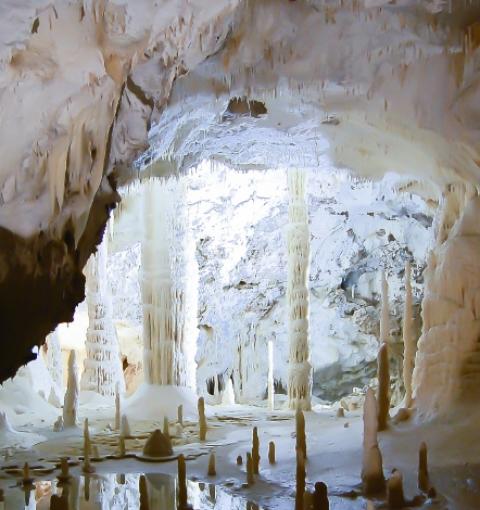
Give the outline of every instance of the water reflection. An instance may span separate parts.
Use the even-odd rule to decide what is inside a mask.
[[[160,474],[146,474],[141,484],[140,474],[100,474],[72,478],[66,485],[56,481],[37,481],[31,487],[11,486],[4,489],[4,502],[0,502],[0,510],[20,509],[31,510],[131,510],[139,509],[158,510],[177,510],[177,479],[168,475]],[[224,488],[210,484],[188,481],[188,501],[194,510],[261,510],[261,508],[240,496],[227,493]],[[140,487],[143,483],[144,488],[141,495]]]

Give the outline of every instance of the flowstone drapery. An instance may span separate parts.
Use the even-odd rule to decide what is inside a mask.
[[[289,355],[288,390],[288,404],[291,409],[311,410],[312,369],[309,359],[309,299],[308,282],[310,243],[307,208],[305,196],[305,184],[306,178],[303,171],[295,169],[288,172],[289,210],[289,222],[287,235],[288,272],[287,281],[288,333],[290,350]]]
[[[185,200],[186,189],[183,180],[171,179],[165,182],[155,179],[146,182],[144,190],[144,224],[142,244],[142,266],[141,285],[144,316],[143,320],[144,362],[145,381],[150,384],[195,387],[195,369],[196,287],[194,249],[189,242],[188,231],[188,218]]]
[[[106,269],[108,248],[107,243],[107,235],[105,235],[103,241],[98,247],[97,253],[91,256],[86,268],[86,297],[89,321],[86,338],[86,358],[84,362],[84,369],[81,379],[81,389],[85,391],[93,391],[106,396],[114,397],[117,383],[122,393],[125,389],[125,384],[120,357],[118,340],[112,316],[112,310],[111,295],[108,283]]]

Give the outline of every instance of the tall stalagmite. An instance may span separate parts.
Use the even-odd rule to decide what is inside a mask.
[[[382,271],[381,292],[381,309],[380,332],[380,343],[386,343],[388,346],[390,342],[390,320],[389,297],[389,288],[385,273],[385,271]]]
[[[68,364],[68,374],[67,387],[64,399],[63,414],[63,423],[65,427],[73,427],[77,425],[78,400],[79,396],[78,375],[78,370],[76,362],[76,354],[74,350],[71,350],[69,355]]]
[[[390,405],[390,377],[388,353],[388,348],[386,343],[382,343],[378,353],[377,361],[378,365],[378,395],[377,399],[378,407],[378,430],[382,431],[386,429],[388,425]]]
[[[151,384],[187,386],[195,389],[195,327],[196,293],[194,269],[195,265],[193,250],[189,243],[185,183],[181,180],[171,179],[165,182],[156,179],[152,179],[145,184],[144,193],[144,224],[142,246],[142,271],[141,282],[144,318],[143,326],[145,381]]]
[[[403,375],[405,390],[404,406],[408,408],[412,405],[412,381],[415,359],[416,345],[413,333],[413,300],[411,282],[411,266],[408,260],[405,267],[405,298],[403,324],[404,361],[403,362]]]
[[[307,205],[305,195],[305,173],[297,169],[289,170],[288,177],[289,205],[289,222],[287,236],[288,270],[287,283],[288,321],[289,355],[288,394],[288,402],[290,409],[311,410],[312,369],[309,359],[309,301],[308,280],[310,243],[308,223]]]
[[[86,267],[86,297],[89,321],[86,338],[86,357],[84,363],[84,369],[81,379],[81,390],[93,391],[105,396],[114,397],[117,384],[122,392],[125,388],[125,384],[120,357],[118,339],[113,321],[111,296],[107,276],[107,256],[108,252],[107,235],[105,234],[102,242],[98,247],[97,253],[91,256]]]

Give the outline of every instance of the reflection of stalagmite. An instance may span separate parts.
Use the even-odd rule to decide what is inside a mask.
[[[113,397],[118,384],[121,392],[125,390],[125,384],[121,362],[118,340],[114,324],[110,290],[107,275],[107,259],[108,251],[107,242],[108,236],[105,234],[96,254],[92,255],[86,266],[86,300],[88,308],[89,325],[87,330],[85,346],[86,356],[84,363],[84,369],[81,379],[81,389],[87,391],[93,391],[103,395]]]
[[[405,389],[405,393],[404,406],[408,408],[412,406],[412,380],[414,367],[415,353],[416,347],[412,329],[413,323],[413,309],[412,311],[413,302],[411,282],[411,269],[410,262],[407,261],[405,269],[405,302],[404,307],[403,330],[404,357],[403,366],[403,377]]]
[[[387,495],[388,507],[391,509],[400,509],[405,507],[405,502],[403,488],[403,478],[401,474],[398,470],[395,470],[390,477],[387,482]]]
[[[390,402],[390,376],[389,369],[388,348],[386,343],[383,343],[380,348],[378,354],[378,396],[377,400],[378,404],[378,431],[382,431],[386,429],[388,425]]]
[[[195,277],[191,274],[195,264],[194,251],[189,244],[188,231],[188,219],[185,203],[185,186],[182,180],[171,180],[164,182],[157,179],[153,179],[146,183],[144,194],[144,231],[142,243],[142,276],[141,283],[143,307],[144,369],[146,382],[150,384],[173,385],[194,387],[195,373],[195,298]]]
[[[422,442],[420,446],[419,453],[418,478],[418,488],[424,492],[428,492],[430,488],[429,476],[428,472],[428,468],[427,447],[425,442]]]
[[[187,490],[186,469],[186,465],[184,455],[180,454],[178,458],[178,510],[184,510],[188,507]]]
[[[259,454],[260,448],[259,439],[258,435],[258,431],[257,427],[253,427],[252,440],[252,451],[253,473],[257,475],[259,474],[260,452]]]
[[[363,452],[362,471],[361,478],[362,476],[363,490],[365,495],[373,494],[381,492],[384,488],[385,482],[383,472],[383,466],[381,453],[378,446],[377,434],[378,428],[377,406],[375,396],[373,390],[369,388],[366,395],[364,406],[363,420],[364,424]]]
[[[309,361],[309,300],[308,281],[310,242],[308,222],[307,206],[305,196],[305,173],[300,170],[290,170],[288,176],[289,204],[289,224],[287,236],[288,267],[287,286],[288,318],[289,356],[288,389],[288,404],[291,409],[300,408],[306,410],[311,410],[312,368]]]
[[[63,423],[64,427],[74,427],[77,423],[78,401],[78,395],[79,391],[78,384],[78,378],[76,360],[76,354],[74,350],[71,350],[69,355],[68,366],[68,374],[67,387],[64,400],[63,415]]]
[[[205,414],[205,402],[203,396],[198,399],[197,409],[198,407],[199,423],[199,437],[200,441],[205,441],[206,437],[207,429],[207,424]]]
[[[272,441],[269,442],[268,453],[268,459],[270,464],[275,464],[276,462],[276,458],[275,443]]]
[[[301,451],[305,460],[307,457],[306,437],[305,426],[305,419],[304,415],[302,411],[298,409],[296,412],[296,449]]]
[[[139,483],[140,503],[140,510],[150,510],[147,483],[145,475],[141,475],[139,479]]]

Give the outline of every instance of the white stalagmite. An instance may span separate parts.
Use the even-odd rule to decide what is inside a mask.
[[[288,403],[290,409],[311,410],[312,369],[309,359],[309,299],[308,282],[310,243],[308,223],[307,205],[305,195],[305,173],[297,168],[288,171],[289,211],[289,222],[287,234],[288,271],[287,282],[288,324],[289,352],[288,393]]]
[[[98,247],[97,253],[91,256],[86,267],[86,300],[88,308],[89,323],[85,342],[86,354],[81,381],[81,389],[87,391],[93,391],[105,396],[114,397],[117,383],[123,393],[125,389],[125,384],[120,357],[119,346],[116,331],[113,322],[111,296],[107,276],[107,256],[108,252],[107,235],[104,235],[103,241]]]
[[[63,364],[61,348],[59,338],[57,331],[55,331],[47,336],[47,367],[52,379],[52,386],[51,395],[56,401],[61,402],[63,395]]]
[[[411,282],[411,266],[408,260],[405,267],[405,298],[403,324],[403,338],[404,350],[403,373],[403,377],[405,389],[405,393],[404,406],[408,408],[412,406],[412,380],[415,360],[416,346],[412,328],[413,324],[413,300]]]
[[[380,332],[380,344],[385,343],[388,345],[390,344],[390,322],[389,297],[389,288],[385,273],[385,271],[382,271],[381,292],[381,309]]]
[[[273,351],[273,341],[270,339],[268,342],[268,365],[267,388],[268,408],[270,411],[274,410],[274,377],[273,372],[274,368]]]
[[[73,427],[77,425],[78,401],[79,388],[78,381],[78,370],[76,362],[76,354],[74,350],[71,350],[69,355],[68,366],[68,374],[67,387],[64,399],[63,414],[63,423],[64,427]]]
[[[151,178],[144,186],[144,224],[142,246],[142,275],[141,284],[144,316],[143,325],[145,381],[150,384],[186,386],[195,389],[195,373],[196,283],[194,249],[189,242],[189,225],[186,204],[186,187],[183,180],[171,179],[166,182]]]

